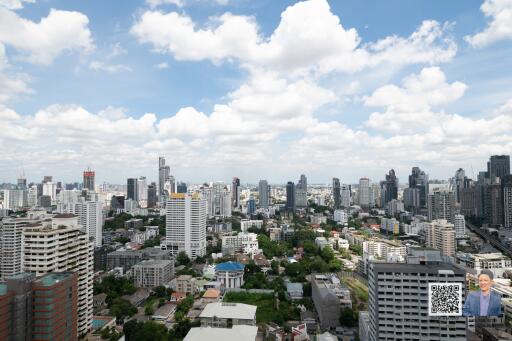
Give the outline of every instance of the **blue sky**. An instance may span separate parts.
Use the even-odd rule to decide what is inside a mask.
[[[256,1],[236,0],[56,1],[0,0],[0,182],[13,182],[22,169],[33,182],[48,173],[63,181],[78,181],[82,170],[91,165],[101,182],[124,183],[126,177],[145,175],[156,180],[157,155],[166,156],[177,179],[189,182],[224,180],[237,176],[249,183],[264,177],[273,183],[284,183],[305,173],[311,182],[328,183],[334,175],[351,184],[364,175],[378,182],[391,167],[404,182],[412,167],[417,165],[431,174],[431,178],[449,178],[459,166],[477,172],[491,154],[511,153],[512,147],[512,23],[512,0],[458,1]]]

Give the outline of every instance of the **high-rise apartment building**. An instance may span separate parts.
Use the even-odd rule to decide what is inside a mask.
[[[438,220],[434,220],[427,225],[426,232],[426,245],[440,251],[442,255],[453,257],[455,255],[456,247],[456,233],[454,225],[443,218]]]
[[[455,201],[453,191],[449,189],[449,186],[442,184],[431,184],[430,186],[428,198],[428,216],[429,220],[444,219],[452,223],[454,222],[455,206]]]
[[[89,169],[83,172],[83,189],[86,189],[90,191],[95,191],[95,172]]]
[[[464,215],[460,214],[455,214],[454,219],[455,237],[458,238],[462,238],[466,237],[465,223],[465,219]]]
[[[231,189],[232,195],[232,205],[233,209],[238,210],[240,207],[240,180],[238,177],[234,177],[232,181],[232,185]]]
[[[460,168],[456,171],[456,172],[453,179],[453,189],[456,203],[460,203],[461,201],[461,190],[466,187],[466,183],[467,183],[464,169]]]
[[[231,212],[232,204],[231,193],[227,187],[224,182],[215,182],[210,186],[206,185],[201,188],[201,194],[203,198],[207,200],[207,208],[208,218],[219,217],[225,218],[226,217],[231,217]]]
[[[138,202],[138,193],[137,184],[138,182],[136,178],[128,178],[127,181],[127,195],[126,199],[130,199],[135,201]]]
[[[94,247],[86,234],[81,232],[78,222],[78,216],[71,214],[57,214],[50,220],[46,220],[28,225],[23,228],[23,265],[24,271],[32,272],[39,276],[52,272],[77,272],[78,280],[78,335],[86,334],[92,328],[93,300],[93,275]]]
[[[57,204],[57,212],[64,214],[72,214],[77,216],[79,226],[82,232],[86,233],[88,237],[92,239],[95,247],[101,247],[103,234],[103,206],[102,202],[96,200],[94,201],[87,201],[83,198],[79,198],[78,202],[70,202],[66,204]]]
[[[38,220],[34,220],[25,218],[3,218],[0,222],[0,278],[3,278],[16,275],[23,272],[22,234],[23,228],[28,224],[36,222]]]
[[[152,182],[147,188],[147,207],[150,208],[155,207],[158,201],[157,190],[156,183]]]
[[[269,196],[270,188],[267,181],[265,180],[261,180],[260,179],[258,188],[259,194],[259,207],[262,208],[268,208],[269,204]]]
[[[147,194],[148,196],[147,189],[147,184],[146,177],[142,176],[137,180],[137,194],[139,206],[144,208],[147,207]]]
[[[394,263],[370,262],[368,274],[369,300],[369,341],[420,340],[439,341],[443,340],[466,341],[466,317],[451,316],[449,319],[435,316],[429,316],[429,283],[445,282],[452,283],[461,283],[463,293],[465,290],[466,272],[450,263],[444,263],[438,251],[430,250],[412,249],[407,257],[406,263]]]
[[[42,195],[44,195],[49,196],[52,202],[52,203],[56,200],[57,186],[56,184],[50,181],[51,182],[47,182],[43,183],[42,191]]]
[[[504,221],[504,204],[503,191],[502,186],[500,182],[502,178],[496,178],[497,182],[489,184],[484,187],[484,218],[487,223],[493,226],[503,225]]]
[[[332,192],[334,208],[337,209],[341,208],[341,191],[340,180],[337,178],[333,178]]]
[[[342,184],[340,189],[341,207],[344,208],[349,208],[351,205],[351,186],[347,184]]]
[[[307,177],[303,174],[302,174],[297,184],[296,183],[295,196],[295,203],[296,207],[301,208],[307,207]]]
[[[360,206],[364,209],[366,209],[370,208],[371,196],[370,179],[366,177],[362,177],[359,181],[358,194],[358,202]]]
[[[206,255],[206,230],[207,208],[207,201],[197,194],[189,194],[173,193],[167,202],[166,209],[166,246],[172,255],[176,255],[180,252],[185,251],[190,258],[194,258]]]
[[[285,206],[287,211],[294,212],[296,208],[295,193],[295,184],[291,181],[289,181],[286,186],[286,206]]]
[[[159,172],[158,195],[161,199],[161,201],[164,197],[165,199],[166,193],[164,189],[165,183],[169,178],[170,174],[170,167],[165,164],[165,158],[163,157],[159,157]]]
[[[27,191],[19,189],[11,189],[9,190],[3,190],[4,198],[3,204],[3,208],[15,211],[27,206]]]
[[[403,195],[404,207],[408,210],[414,212],[421,207],[420,194],[420,189],[417,187],[409,187],[404,189]]]

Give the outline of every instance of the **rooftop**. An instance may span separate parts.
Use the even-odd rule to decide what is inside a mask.
[[[256,340],[257,333],[258,327],[254,326],[236,325],[231,328],[221,328],[203,327],[191,328],[189,332],[185,337],[184,341],[201,341],[205,340],[212,341],[252,341]]]
[[[174,261],[168,260],[144,260],[134,265],[134,267],[165,267],[172,263]]]
[[[208,303],[200,315],[201,318],[208,318],[216,316],[218,318],[235,318],[240,319],[251,320],[256,318],[256,306],[240,303]]]
[[[203,296],[203,298],[218,298],[220,296],[220,292],[219,290],[210,288],[206,290]]]
[[[69,213],[60,213],[62,214],[57,214],[52,217],[54,218],[58,218],[56,219],[63,218],[70,218],[77,217],[77,215]]]
[[[39,285],[47,287],[52,286],[60,282],[73,276],[73,273],[69,272],[64,272],[62,273],[49,273],[38,279],[36,282]]]
[[[245,267],[243,264],[235,262],[229,261],[230,262],[221,263],[217,265],[215,269],[218,271],[243,271]]]
[[[0,295],[5,295],[7,291],[7,286],[4,284],[0,284]]]

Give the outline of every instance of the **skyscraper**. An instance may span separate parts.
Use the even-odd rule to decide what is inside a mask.
[[[148,186],[147,191],[147,207],[150,208],[155,207],[158,200],[156,183],[153,182]]]
[[[294,212],[296,208],[295,195],[295,184],[291,181],[289,181],[286,186],[286,210],[289,211]]]
[[[427,206],[428,186],[429,178],[427,174],[418,167],[413,167],[411,175],[409,177],[409,188],[418,188],[419,192],[419,207],[425,207]]]
[[[381,207],[384,208],[388,202],[394,199],[398,199],[398,178],[396,177],[394,169],[391,169],[385,177],[385,181],[381,181]]]
[[[269,186],[267,181],[265,180],[261,180],[260,179],[258,188],[259,190],[259,207],[262,208],[268,208],[269,204]]]
[[[455,202],[453,192],[447,185],[443,184],[431,184],[429,191],[428,202],[428,217],[430,221],[439,219],[443,219],[448,221],[453,224],[454,223],[455,207]]]
[[[24,226],[35,221],[34,220],[23,218],[3,218],[0,222],[0,278],[17,275],[23,271],[22,266],[23,262],[22,253],[22,233]]]
[[[137,190],[138,194],[137,194],[139,206],[142,207],[147,207],[147,186],[146,177],[142,176],[140,176],[137,182]]]
[[[189,194],[173,193],[167,202],[166,209],[166,246],[170,253],[175,256],[180,252],[185,251],[190,258],[194,258],[206,255],[206,234],[207,202],[197,194]]]
[[[164,198],[166,194],[164,190],[165,183],[168,179],[170,175],[170,167],[165,164],[165,158],[163,157],[159,157],[159,180],[158,195],[160,198]]]
[[[369,178],[365,177],[361,177],[359,181],[358,194],[358,202],[360,206],[364,209],[368,209],[370,206],[370,198],[371,200],[370,191],[371,191]]]
[[[19,176],[17,180],[17,189],[22,190],[26,190],[27,188],[27,180],[23,173],[22,175]]]
[[[232,181],[232,207],[237,210],[240,208],[240,180],[238,177],[234,177]]]
[[[498,177],[502,178],[510,174],[510,155],[492,155],[487,165],[489,177],[491,178],[491,182],[495,182],[494,178]]]
[[[179,182],[177,185],[177,189],[176,192],[179,193],[187,193],[187,184],[183,182]]]
[[[83,189],[86,189],[90,191],[94,191],[95,189],[95,172],[89,169],[83,172]]]
[[[127,181],[127,199],[130,199],[135,201],[138,202],[138,198],[137,179],[135,178],[128,178]]]
[[[485,186],[484,201],[485,205],[484,210],[484,218],[487,223],[494,226],[502,225],[504,222],[504,202],[502,185],[499,182],[501,178],[495,178],[499,181],[497,183],[493,183]]]
[[[507,175],[502,179],[503,197],[503,201],[504,205],[503,209],[504,217],[504,226],[508,228],[512,228],[512,175]]]
[[[464,169],[460,168],[456,171],[453,181],[454,183],[454,191],[455,201],[458,203],[462,202],[461,201],[461,190],[467,186],[465,186],[466,182],[466,178]]]
[[[336,209],[341,208],[341,191],[340,180],[337,178],[333,178],[332,193],[333,197],[334,207]]]
[[[456,247],[456,233],[454,225],[443,219],[434,220],[427,225],[426,234],[426,245],[440,251],[442,255],[453,257],[455,255]]]
[[[307,177],[303,174],[302,174],[296,186],[295,197],[295,203],[296,207],[301,208],[307,207]]]
[[[341,207],[345,208],[349,208],[351,205],[351,186],[347,184],[342,184],[340,189]]]

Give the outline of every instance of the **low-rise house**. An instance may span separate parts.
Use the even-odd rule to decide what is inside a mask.
[[[303,288],[302,283],[293,283],[290,282],[286,283],[287,295],[291,298],[289,299],[295,300],[295,299],[299,300],[303,298]]]
[[[218,302],[220,298],[221,294],[220,290],[214,289],[209,289],[207,290],[206,290],[202,297],[203,301],[206,303],[211,303]]]
[[[253,326],[238,325],[231,328],[223,328],[201,327],[191,328],[189,332],[184,339],[184,341],[202,341],[206,340],[215,341],[255,341],[257,336],[258,328],[259,327]]]
[[[193,277],[190,275],[182,275],[177,278],[176,279],[176,291],[182,292],[186,294],[195,294],[197,291],[197,279]]]
[[[177,308],[177,304],[164,304],[156,310],[152,316],[152,319],[156,321],[160,321],[164,322],[170,319],[171,317],[175,312]]]
[[[185,298],[186,298],[187,295],[185,293],[176,291],[177,292],[173,292],[171,295],[170,301],[172,302],[176,302],[176,303],[180,301]]]
[[[256,326],[256,312],[257,306],[239,303],[222,303],[208,303],[199,316],[201,322],[201,326],[206,327],[206,326],[213,327],[231,328],[232,326],[241,325],[245,325]]]

